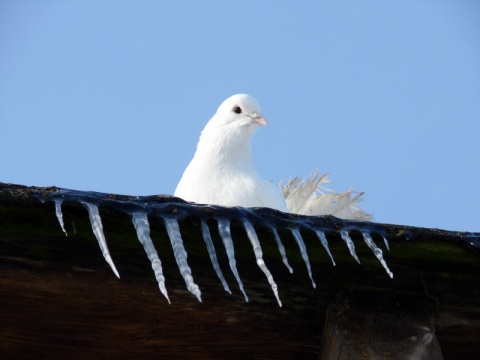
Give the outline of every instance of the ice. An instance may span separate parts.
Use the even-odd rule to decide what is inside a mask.
[[[382,235],[382,237],[384,241],[386,247],[389,252],[390,250],[389,243],[386,237],[387,236]]]
[[[282,258],[282,260],[285,265],[291,274],[292,272],[293,274],[293,270],[292,268],[289,264],[286,254],[285,248],[281,240],[277,230],[275,227],[271,226],[270,227],[270,228],[274,235],[278,248]]]
[[[373,240],[369,232],[364,231],[362,234],[365,242],[370,248],[374,253],[377,258],[380,262],[390,277],[393,278],[393,274],[389,269],[383,257],[383,253],[381,249],[377,247]]]
[[[65,201],[81,203],[88,211],[92,229],[105,259],[117,277],[120,277],[108,249],[99,212],[98,204],[129,215],[136,230],[138,239],[142,244],[150,261],[160,290],[170,304],[161,261],[151,239],[149,219],[156,217],[164,221],[178,267],[189,291],[202,301],[200,289],[194,282],[191,269],[187,261],[187,254],[180,231],[179,221],[188,217],[197,219],[212,265],[225,291],[232,293],[221,269],[208,223],[215,220],[218,222],[218,231],[227,255],[230,268],[246,301],[249,301],[237,268],[234,245],[230,229],[231,221],[236,220],[241,222],[252,246],[257,264],[265,275],[273,291],[279,305],[282,306],[277,285],[274,280],[273,275],[265,264],[261,241],[256,232],[257,227],[269,228],[274,236],[282,260],[289,272],[294,273],[288,261],[286,250],[279,236],[279,230],[290,230],[300,251],[313,287],[316,287],[307,249],[301,234],[303,231],[314,232],[334,265],[337,266],[328,244],[327,233],[338,232],[345,242],[353,258],[360,263],[349,231],[358,231],[390,277],[394,277],[384,258],[382,250],[372,241],[372,235],[382,236],[386,247],[390,251],[384,227],[380,224],[352,221],[345,221],[331,217],[329,218],[289,215],[264,209],[223,208],[215,206],[184,203],[172,198],[114,196],[93,192],[86,192],[64,189],[58,189],[48,195],[38,194],[39,200],[49,199],[55,202],[55,212],[62,231],[67,235],[62,210]],[[72,222],[74,232],[76,228]]]
[[[226,281],[220,268],[211,236],[209,228],[206,222],[202,218],[201,225],[202,235],[206,245],[213,267],[225,290],[227,292],[231,294],[231,291]]]
[[[62,230],[65,234],[67,237],[68,235],[64,227],[63,214],[61,208],[63,201],[59,199],[55,199],[54,202],[55,202],[55,206],[56,214],[57,218]]]
[[[244,219],[243,224],[245,229],[248,237],[253,247],[254,252],[256,259],[257,264],[266,276],[268,281],[271,286],[280,307],[283,306],[279,298],[277,286],[270,272],[266,266],[263,258],[263,254],[259,240],[254,228],[252,224]]]
[[[316,230],[315,232],[320,241],[322,245],[325,249],[330,257],[332,262],[335,267],[336,265],[336,264],[332,255],[329,248],[327,239],[324,232],[319,230]]]
[[[360,264],[360,261],[355,251],[355,247],[353,241],[350,237],[348,232],[349,231],[344,229],[340,231],[340,234],[342,238],[345,242],[346,243],[352,257]]]
[[[101,219],[97,205],[87,202],[82,201],[82,204],[87,208],[92,228],[94,234],[97,239],[103,255],[106,261],[110,266],[115,275],[119,278],[121,278],[114,264],[110,254],[108,248],[105,237],[103,231],[103,227]]]
[[[230,231],[230,220],[223,218],[218,219],[218,228],[220,236],[225,247],[231,270],[234,275],[236,279],[240,289],[244,296],[246,302],[250,301],[244,290],[243,284],[239,276],[236,266],[236,262],[234,254],[234,247],[233,242]]]
[[[179,225],[176,219],[168,217],[164,217],[163,219],[173,250],[175,258],[181,274],[186,284],[188,290],[201,302],[201,293],[199,287],[194,282],[191,272],[191,270],[187,262],[187,253],[184,247],[180,232]]]
[[[316,288],[316,284],[314,280],[313,280],[311,268],[310,263],[305,244],[298,229],[291,229],[291,231],[297,243],[301,253],[301,255],[306,265],[310,279],[311,279],[312,285],[315,289]]]
[[[162,265],[152,241],[150,235],[150,228],[146,213],[138,212],[134,212],[132,215],[132,221],[137,233],[137,236],[140,242],[143,246],[146,253],[149,259],[161,292],[164,295],[170,305],[170,301],[165,285],[165,278],[163,274]]]

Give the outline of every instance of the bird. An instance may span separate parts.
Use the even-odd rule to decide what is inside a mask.
[[[273,182],[263,179],[254,166],[251,143],[253,136],[259,127],[269,125],[261,113],[260,105],[254,97],[246,94],[236,94],[223,101],[213,116],[207,123],[201,133],[194,156],[184,172],[174,192],[174,196],[193,203],[225,206],[230,207],[237,206],[246,208],[265,207],[288,213],[313,216],[320,215],[333,215],[342,219],[371,220],[372,216],[363,211],[359,205],[363,193],[357,193],[351,188],[347,191],[336,194],[323,186],[330,181],[326,174],[319,175],[318,170],[314,171],[309,179],[293,178],[285,184],[281,183],[277,187]]]

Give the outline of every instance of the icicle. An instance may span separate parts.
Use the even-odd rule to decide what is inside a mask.
[[[266,266],[263,258],[263,254],[259,240],[254,228],[250,222],[244,220],[243,223],[245,229],[248,237],[253,247],[256,259],[257,264],[266,276],[268,281],[271,286],[280,307],[283,306],[279,298],[277,286],[270,272]]]
[[[389,243],[386,237],[387,236],[382,236],[386,247],[389,252],[390,250]]]
[[[355,247],[353,242],[349,235],[347,230],[341,230],[340,233],[341,236],[347,245],[351,255],[360,265],[360,261],[355,251]]]
[[[103,231],[103,226],[101,220],[100,214],[99,213],[98,206],[87,202],[81,202],[87,208],[93,232],[96,237],[100,247],[103,255],[105,259],[110,266],[112,270],[118,278],[121,278],[114,264],[110,254],[108,248],[105,237]]]
[[[187,253],[184,247],[179,227],[177,220],[170,218],[164,218],[164,223],[167,230],[168,235],[171,242],[174,253],[175,258],[181,274],[186,284],[188,290],[197,297],[197,298],[201,303],[201,293],[199,287],[194,282],[191,272],[191,270],[187,262]]]
[[[134,212],[132,215],[132,221],[137,233],[137,236],[140,242],[143,246],[146,253],[149,259],[161,292],[166,298],[170,305],[170,301],[165,285],[165,278],[163,274],[162,266],[161,261],[151,239],[150,234],[150,228],[146,213]]]
[[[226,219],[220,218],[218,220],[218,227],[220,235],[226,251],[229,262],[230,268],[236,279],[240,289],[248,303],[249,299],[244,290],[243,284],[239,276],[236,266],[236,262],[234,254],[234,249],[233,242],[230,231],[230,221]]]
[[[326,237],[324,232],[319,230],[316,230],[317,237],[318,237],[322,245],[325,249],[330,257],[334,267],[336,264],[332,255],[330,251]]]
[[[201,220],[201,227],[203,238],[205,242],[212,264],[215,270],[217,275],[221,282],[226,292],[232,293],[224,277],[218,262],[215,249],[213,243],[208,225],[204,220]]]
[[[63,201],[58,199],[54,199],[55,205],[56,214],[57,218],[62,230],[65,234],[67,237],[68,235],[64,227],[63,214],[61,208],[62,203]]]
[[[71,223],[74,233],[75,234],[77,234],[75,222],[72,220]]]
[[[311,268],[308,255],[306,249],[306,247],[300,233],[297,229],[291,229],[293,235],[299,247],[301,254],[302,257],[306,265],[308,272],[310,278],[312,282],[312,286],[316,289],[316,284],[313,279]]]
[[[285,248],[275,227],[271,226],[270,228],[274,235],[279,251],[282,257],[283,262],[287,268],[290,272],[291,273],[293,273],[293,270],[291,266],[289,265],[288,260],[286,254]]]
[[[377,247],[373,240],[368,232],[362,232],[363,237],[365,242],[370,248],[374,253],[378,260],[379,260],[389,276],[393,279],[393,274],[389,269],[383,257],[383,253],[381,249]]]

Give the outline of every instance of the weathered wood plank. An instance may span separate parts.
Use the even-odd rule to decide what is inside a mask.
[[[163,265],[171,306],[160,293],[147,258],[137,239],[129,217],[105,206],[99,207],[110,251],[122,278],[117,280],[103,259],[91,229],[86,210],[78,204],[66,202],[63,206],[65,222],[69,236],[65,236],[58,225],[52,201],[43,204],[31,194],[33,190],[47,192],[55,189],[37,189],[0,184],[0,358],[12,359],[39,358],[101,359],[144,358],[197,358],[202,359],[241,358],[316,359],[322,354],[327,359],[333,357],[320,342],[334,327],[342,327],[350,332],[342,341],[351,345],[357,354],[389,358],[400,353],[406,338],[433,334],[432,347],[446,359],[480,359],[480,268],[478,254],[448,232],[387,225],[392,250],[384,254],[395,276],[390,279],[364,244],[353,234],[362,266],[353,261],[339,236],[329,235],[330,247],[338,265],[333,268],[327,255],[313,234],[302,234],[308,249],[317,289],[312,288],[297,246],[289,232],[280,230],[294,273],[290,274],[282,262],[272,234],[266,229],[257,229],[264,253],[265,260],[278,285],[283,307],[279,308],[264,275],[256,264],[251,245],[239,223],[232,223],[238,269],[250,301],[246,304],[231,273],[213,219],[210,224],[221,267],[234,294],[229,295],[223,289],[211,265],[202,239],[198,222],[194,217],[183,220],[180,225],[193,275],[202,292],[201,304],[187,290],[179,273],[162,221],[151,219],[152,236]],[[383,321],[372,324],[372,317]],[[411,240],[405,241],[405,234],[409,234]],[[371,327],[358,327],[361,323]]]

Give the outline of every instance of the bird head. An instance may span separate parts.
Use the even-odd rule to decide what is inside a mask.
[[[259,104],[253,97],[245,94],[238,94],[232,96],[224,101],[202,131],[197,148],[198,154],[203,154],[207,156],[212,157],[216,160],[223,159],[227,159],[231,162],[233,158],[251,160],[251,138],[260,125],[267,126],[266,120],[262,117]]]
[[[247,127],[252,128],[252,130],[256,129],[258,125],[267,126],[267,121],[262,117],[259,104],[252,96],[245,94],[238,94],[232,96],[227,99],[220,105],[211,121],[217,126],[228,127]]]

